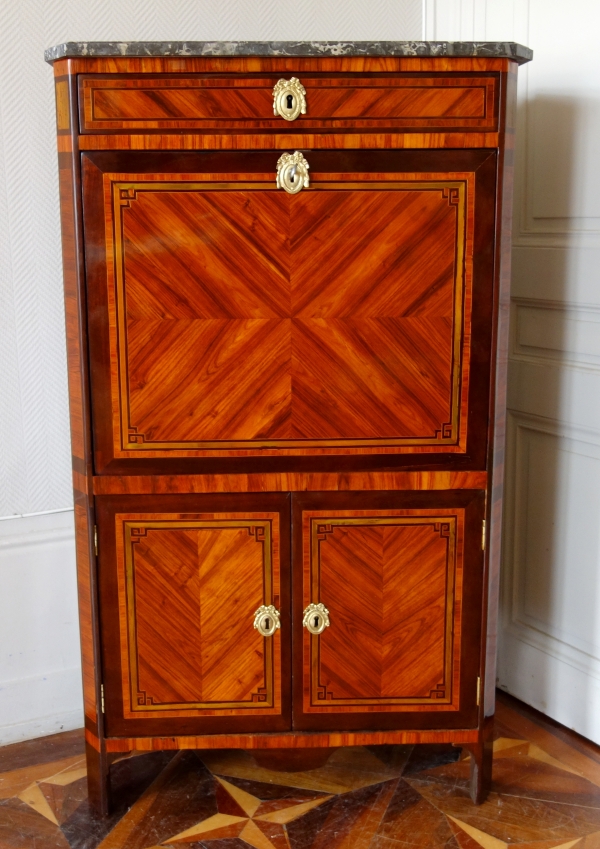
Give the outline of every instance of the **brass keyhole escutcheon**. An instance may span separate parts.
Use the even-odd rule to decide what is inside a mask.
[[[277,171],[276,184],[278,188],[282,188],[287,192],[291,194],[296,194],[304,188],[309,188],[309,175],[308,171],[310,166],[300,151],[295,151],[293,154],[285,153],[281,155],[277,163]]]
[[[275,115],[278,115],[288,121],[293,121],[301,115],[306,113],[306,91],[298,79],[293,76],[290,80],[280,79],[276,84],[273,90],[273,110]]]
[[[255,611],[254,628],[258,630],[261,635],[265,637],[269,637],[273,636],[276,630],[280,628],[280,614],[273,605],[263,605]]]
[[[311,603],[305,608],[303,616],[303,625],[311,634],[318,635],[322,633],[325,629],[330,626],[329,611],[322,603]]]

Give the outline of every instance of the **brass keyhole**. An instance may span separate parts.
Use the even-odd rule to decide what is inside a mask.
[[[303,625],[312,635],[320,635],[326,628],[330,626],[329,612],[325,606],[321,603],[312,603],[304,610],[303,617]]]
[[[255,613],[254,628],[258,630],[263,637],[272,637],[280,627],[280,614],[273,605],[262,605]]]
[[[290,80],[280,79],[273,88],[273,109],[274,115],[278,115],[288,121],[293,121],[300,115],[306,113],[306,91],[300,82],[297,78],[292,77]]]
[[[281,155],[277,163],[277,173],[276,184],[278,188],[282,188],[289,193],[294,194],[309,186],[309,164],[298,150],[297,151],[293,154],[285,153]]]

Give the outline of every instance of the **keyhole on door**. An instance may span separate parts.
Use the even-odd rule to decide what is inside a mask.
[[[294,98],[292,94],[288,94],[286,97],[286,106],[288,110],[292,110],[294,106]]]
[[[267,617],[264,621],[264,627],[266,631],[270,630],[271,624],[270,619]]]
[[[319,616],[315,616],[314,618],[314,622],[313,626],[315,629],[319,627],[320,623],[320,618]]]

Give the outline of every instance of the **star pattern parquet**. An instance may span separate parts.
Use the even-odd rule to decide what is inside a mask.
[[[337,749],[323,767],[303,772],[280,772],[257,766],[250,754],[238,751],[189,751],[145,754],[119,759],[111,769],[116,810],[106,822],[94,818],[87,804],[82,734],[76,732],[0,749],[0,848],[5,849],[214,849],[490,849],[600,849],[600,750],[596,760],[500,703],[497,718],[497,738],[494,744],[494,782],[488,801],[476,808],[467,796],[468,756],[449,746],[391,746]]]

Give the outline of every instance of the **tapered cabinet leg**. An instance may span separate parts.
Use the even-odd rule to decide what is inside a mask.
[[[471,756],[470,779],[470,793],[473,803],[477,805],[481,804],[486,800],[491,788],[492,774],[492,741],[489,740],[470,747]]]
[[[99,816],[106,817],[110,811],[110,787],[108,754],[104,751],[99,752],[86,742],[87,779],[88,783],[88,798],[91,809]]]
[[[470,752],[470,795],[473,803],[477,805],[481,804],[486,800],[491,788],[492,776],[493,748],[493,718],[487,718],[480,741],[476,743],[463,744],[462,748]]]

